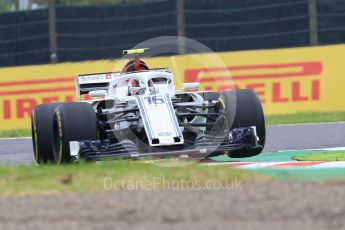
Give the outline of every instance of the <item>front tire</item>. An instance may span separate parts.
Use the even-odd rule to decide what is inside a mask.
[[[32,140],[34,152],[34,156],[37,163],[39,164],[54,163],[55,160],[52,147],[51,142],[53,135],[53,119],[54,111],[60,103],[51,103],[49,104],[43,104],[36,106],[32,112],[31,128],[32,132]]]
[[[53,119],[53,136],[52,141],[54,158],[57,164],[67,163],[71,163],[73,159],[72,158],[70,152],[70,147],[69,142],[72,141],[98,140],[98,122],[97,118],[96,113],[91,105],[87,103],[83,102],[74,102],[72,103],[65,103],[61,104],[56,108]]]
[[[225,124],[227,129],[231,130],[235,128],[243,127],[256,126],[256,131],[259,138],[258,145],[259,143],[260,147],[252,150],[248,149],[239,150],[228,152],[229,156],[234,158],[249,157],[254,156],[261,153],[264,147],[265,143],[265,135],[266,135],[264,115],[260,100],[254,91],[245,89],[245,90],[228,91],[228,92],[221,93],[219,100],[220,108],[225,114]]]

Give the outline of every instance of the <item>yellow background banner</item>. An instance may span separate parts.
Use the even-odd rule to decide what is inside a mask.
[[[193,82],[197,81],[201,83],[201,90],[224,91],[241,88],[247,88],[255,90],[260,97],[266,115],[307,112],[345,111],[345,96],[343,92],[345,84],[345,45],[335,45],[331,46],[300,48],[216,53],[208,54],[181,55],[166,57],[144,59],[150,68],[168,67],[175,74],[175,84],[177,89],[181,88],[182,82]],[[74,77],[79,74],[120,71],[125,63],[125,60],[101,61],[72,63],[4,68],[0,68],[0,129],[30,128],[31,109],[37,104],[61,101],[76,101],[74,81]]]

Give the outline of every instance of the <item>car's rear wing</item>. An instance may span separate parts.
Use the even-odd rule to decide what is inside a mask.
[[[120,74],[120,72],[110,72],[106,73],[102,73],[90,74],[79,75],[75,78],[76,92],[78,100],[80,100],[80,95],[87,94],[91,91],[98,90],[108,90],[109,82],[110,84],[111,80]]]
[[[106,72],[108,73],[103,73],[87,74],[79,75],[75,78],[76,92],[77,99],[80,100],[80,96],[84,94],[88,94],[90,91],[101,90],[108,90],[109,85],[110,81],[119,75],[131,74],[132,72],[125,73],[117,72]],[[168,68],[152,68],[154,69],[146,70],[142,70],[139,72],[154,71],[159,71],[170,72]]]

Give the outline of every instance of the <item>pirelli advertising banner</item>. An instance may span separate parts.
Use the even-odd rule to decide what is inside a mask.
[[[181,55],[159,58],[144,59],[150,68],[169,67],[174,74],[176,89],[180,89],[183,82],[200,82],[201,90],[224,91],[242,88],[247,88],[255,90],[263,104],[265,115],[305,112],[345,111],[345,45],[330,46],[254,51],[226,52],[207,54]],[[120,71],[126,60],[104,61],[33,66],[9,68],[0,68],[0,129],[30,128],[31,111],[35,105],[42,103],[69,101],[76,100],[75,92],[74,77],[79,74],[92,73],[99,73]]]

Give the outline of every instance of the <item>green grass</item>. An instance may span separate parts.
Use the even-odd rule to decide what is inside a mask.
[[[81,162],[77,164],[57,166],[53,165],[33,166],[0,166],[0,197],[51,194],[66,192],[88,192],[114,190],[149,189],[161,189],[190,188],[192,182],[195,189],[208,189],[212,183],[220,184],[223,186],[230,185],[236,181],[245,182],[256,180],[266,180],[268,177],[256,173],[232,168],[227,166],[220,166],[214,167],[201,165],[196,163],[192,163],[185,166],[177,167],[168,167],[167,162],[165,167],[150,163],[139,161],[116,161],[112,162],[102,162],[101,164]]]
[[[293,159],[300,161],[345,161],[345,152],[341,151],[333,152],[326,151],[324,152],[319,152],[315,154],[305,154],[307,155],[297,156],[293,157]]]
[[[0,138],[17,137],[27,137],[31,136],[31,130],[29,129],[16,129],[12,130],[0,130]]]
[[[266,124],[268,125],[283,124],[306,123],[313,123],[326,122],[330,122],[345,121],[345,112],[315,112],[311,113],[306,113],[286,114],[276,115],[266,116]]]
[[[274,115],[266,116],[266,125],[286,124],[303,123],[311,123],[326,122],[330,122],[345,121],[345,112],[328,112],[318,113],[304,113],[288,114]],[[0,138],[5,137],[22,137],[31,136],[31,130],[27,129],[17,129],[13,130],[0,130]]]

